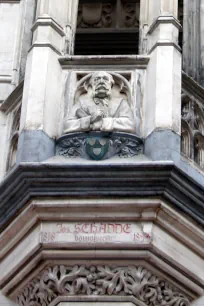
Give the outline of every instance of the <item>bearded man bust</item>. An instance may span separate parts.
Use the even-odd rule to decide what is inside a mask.
[[[131,133],[135,133],[135,126],[133,113],[129,105],[127,100],[121,97],[116,97],[112,98],[112,88],[115,82],[111,74],[104,72],[95,72],[91,77],[88,84],[91,88],[91,94],[85,96],[85,98],[79,98],[79,101],[74,105],[70,115],[65,121],[65,126],[64,133],[74,132],[99,131],[109,132],[118,131]]]

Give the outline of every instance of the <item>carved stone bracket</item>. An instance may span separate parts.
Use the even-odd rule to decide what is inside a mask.
[[[133,296],[148,305],[153,306],[186,306],[190,305],[189,298],[180,292],[180,290],[176,288],[168,282],[159,278],[142,266],[117,267],[101,266],[92,266],[88,267],[84,266],[71,266],[58,265],[53,267],[50,267],[43,271],[41,275],[33,280],[17,297],[17,301],[20,306],[47,306],[56,298],[60,296],[89,295],[102,296],[106,295],[111,296],[115,295],[128,296]]]
[[[93,132],[88,133],[74,133],[65,135],[57,140],[57,155],[68,157],[80,157],[88,159],[99,160],[107,159],[116,156],[123,158],[131,157],[137,155],[141,154],[143,151],[143,143],[141,139],[134,135],[123,133],[111,133]]]

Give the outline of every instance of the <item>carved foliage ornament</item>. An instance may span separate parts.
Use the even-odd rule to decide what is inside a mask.
[[[143,144],[142,140],[135,136],[127,134],[119,133],[112,133],[111,135],[104,133],[100,133],[94,132],[88,135],[85,133],[77,133],[74,135],[66,135],[57,140],[57,154],[61,155],[61,156],[73,158],[74,157],[80,157],[88,159],[101,160],[110,158],[113,156],[118,156],[121,158],[126,158],[135,156],[143,153]]]
[[[107,295],[118,295],[125,296],[130,295],[135,297],[147,305],[154,306],[186,306],[190,305],[190,300],[177,289],[167,282],[151,274],[152,273],[141,266],[118,267],[100,266],[94,266],[88,267],[84,266],[77,266],[71,267],[69,266],[60,265],[47,268],[40,276],[32,281],[16,299],[20,306],[48,306],[53,300],[59,296],[90,295],[98,295],[102,296]]]

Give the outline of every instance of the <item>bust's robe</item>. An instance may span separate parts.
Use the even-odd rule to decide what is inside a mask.
[[[108,106],[104,106],[100,103],[96,104],[91,97],[86,97],[85,99],[81,100],[73,106],[70,116],[65,120],[64,131],[66,133],[74,132],[96,131],[105,131],[109,132],[118,131],[124,132],[135,133],[135,125],[133,113],[126,99],[116,98],[108,100]],[[102,123],[101,120],[93,123],[91,123],[91,118],[98,110],[102,110],[105,114],[105,118],[102,118]]]

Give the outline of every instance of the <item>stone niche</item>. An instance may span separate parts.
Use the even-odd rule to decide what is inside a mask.
[[[123,75],[115,72],[95,71],[78,77],[77,85],[73,96],[72,103],[70,103],[70,95],[65,103],[66,107],[64,121],[64,134],[57,142],[57,154],[67,157],[82,157],[87,159],[100,160],[110,158],[114,156],[125,157],[130,157],[143,153],[142,139],[138,137],[139,132],[137,127],[139,119],[137,118],[135,100],[131,92],[130,75]]]

